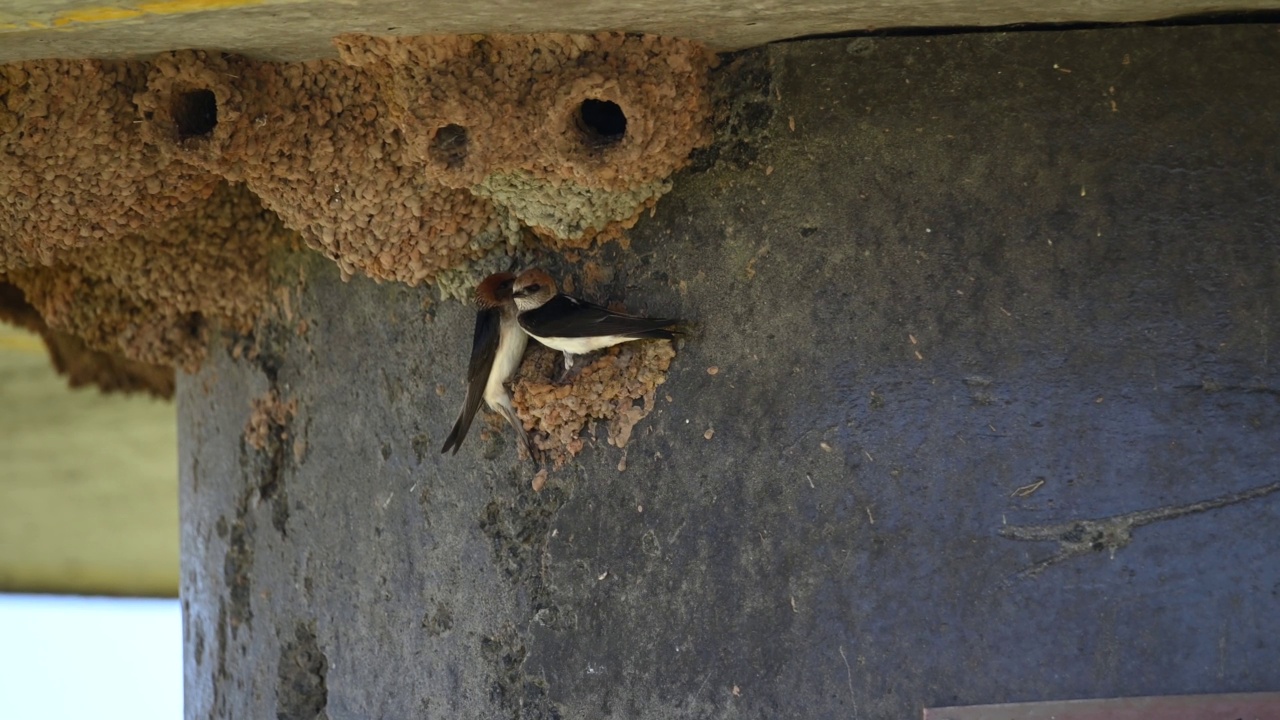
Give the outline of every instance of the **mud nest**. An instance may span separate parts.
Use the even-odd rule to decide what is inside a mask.
[[[670,188],[669,175],[684,165],[692,149],[710,142],[707,74],[714,57],[697,43],[634,34],[606,33],[593,35],[455,36],[409,38],[342,37],[337,40],[341,60],[273,64],[197,50],[164,54],[149,61],[36,61],[0,66],[0,275],[20,291],[50,331],[81,339],[88,350],[106,352],[149,366],[199,367],[211,327],[239,330],[252,325],[267,299],[267,258],[274,249],[302,242],[334,261],[344,274],[405,283],[438,282],[443,294],[460,295],[503,257],[537,242],[551,248],[579,247],[618,236]]]
[[[387,110],[372,76],[334,60],[277,65],[193,51],[162,56],[152,63],[146,90],[135,97],[142,119],[138,132],[165,157],[244,184],[312,247],[334,261],[346,277],[359,273],[375,279],[415,284],[432,279],[440,271],[515,245],[519,226],[508,221],[489,200],[433,182],[410,157],[402,135],[387,121]],[[192,119],[177,108],[196,93],[204,93],[205,115]]]
[[[655,409],[657,388],[664,383],[675,352],[672,341],[632,341],[607,349],[577,372],[568,383],[559,383],[554,379],[562,369],[562,354],[533,343],[512,385],[513,405],[546,460],[559,468],[583,450],[587,442],[586,431],[595,437],[598,421],[604,421],[605,442],[624,449],[631,439],[635,425]]]
[[[169,366],[147,364],[125,358],[119,355],[90,349],[80,337],[50,329],[37,310],[26,302],[24,294],[19,288],[6,282],[4,276],[0,275],[0,321],[25,329],[40,336],[46,347],[55,371],[65,376],[72,388],[95,386],[104,392],[146,393],[165,399],[172,397],[174,390],[174,369]]]
[[[231,331],[248,332],[266,301],[268,281],[267,261],[270,250],[289,244],[292,234],[242,186],[222,185],[204,205],[139,233],[127,233],[113,241],[59,253],[54,263],[9,270],[6,280],[19,288],[50,329],[80,337],[88,347],[150,365],[170,365],[194,372],[205,356],[211,322]]]

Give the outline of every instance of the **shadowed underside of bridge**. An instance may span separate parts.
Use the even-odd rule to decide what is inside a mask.
[[[1277,686],[1277,570],[1280,313],[1280,167],[1274,140],[1280,31],[1268,23],[823,38],[720,53],[780,38],[883,27],[1138,20],[1216,9],[1197,6],[1038,7],[794,5],[727,10],[711,4],[408,5],[272,2],[32,5],[0,11],[0,302],[0,317],[36,334],[0,336],[6,414],[0,494],[0,554],[4,588],[162,594],[172,573],[172,513],[145,533],[98,541],[103,553],[33,564],[31,548],[64,548],[92,522],[120,523],[173,497],[172,427],[172,405],[146,400],[161,419],[115,421],[37,392],[28,370],[41,343],[72,381],[177,396],[186,677],[188,717],[907,717],[924,707],[1083,697],[1262,691]],[[474,314],[463,301],[477,278],[510,264],[546,266],[573,293],[641,313],[689,318],[694,330],[676,344],[642,343],[587,361],[581,376],[559,381],[552,353],[531,349],[512,393],[548,464],[522,463],[502,426],[480,422],[456,457],[437,454],[457,410]],[[97,430],[90,471],[67,463],[84,424]]]

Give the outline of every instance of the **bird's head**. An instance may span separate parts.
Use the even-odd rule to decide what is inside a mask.
[[[475,304],[481,309],[492,309],[513,301],[512,288],[517,276],[510,272],[500,272],[487,276],[475,289]]]
[[[545,304],[557,294],[557,288],[555,282],[548,273],[543,270],[535,268],[523,272],[516,278],[512,287],[512,294],[515,300],[517,307],[521,312],[537,308]]]

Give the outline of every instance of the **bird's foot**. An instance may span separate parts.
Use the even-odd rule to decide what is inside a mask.
[[[593,353],[587,355],[588,361],[575,363],[572,355],[564,352],[565,366],[562,372],[560,373],[555,382],[560,385],[569,384],[576,380],[584,368],[597,356]]]

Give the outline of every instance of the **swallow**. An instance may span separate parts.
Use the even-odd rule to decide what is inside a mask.
[[[604,307],[560,293],[551,275],[540,269],[530,269],[519,275],[514,282],[511,290],[518,312],[518,323],[528,335],[547,347],[563,352],[566,372],[573,367],[573,355],[585,354],[626,342],[642,339],[675,339],[679,333],[671,327],[682,324],[680,319],[639,317],[614,312]]]
[[[482,400],[509,423],[532,457],[532,448],[522,423],[516,415],[504,383],[514,375],[524,354],[528,339],[517,320],[517,310],[511,290],[516,276],[508,271],[490,275],[477,286],[475,293],[477,312],[471,354],[467,374],[467,391],[463,406],[441,452],[458,452]]]

